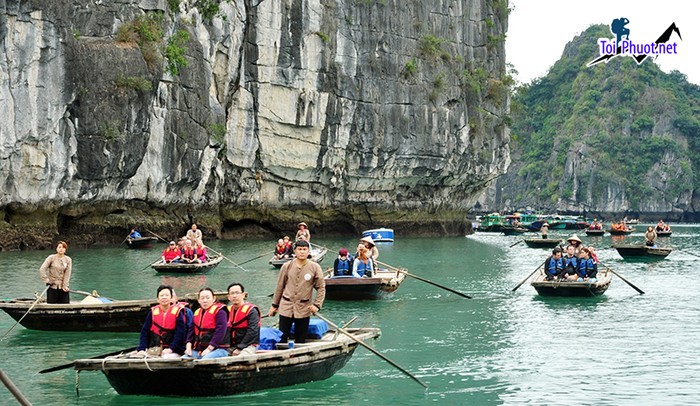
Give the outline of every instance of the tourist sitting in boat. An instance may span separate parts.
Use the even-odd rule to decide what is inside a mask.
[[[374,262],[370,256],[370,251],[363,242],[358,245],[358,250],[356,256],[353,261],[352,275],[356,277],[373,277],[375,269]]]
[[[577,235],[573,235],[566,240],[569,245],[574,247],[574,256],[578,256],[580,253],[582,246],[582,242],[578,236]]]
[[[549,224],[546,222],[544,223],[543,223],[540,229],[540,232],[542,239],[547,239],[548,237]]]
[[[597,221],[599,220],[595,219],[594,218],[593,224],[592,222],[588,229],[591,230],[602,230],[603,228],[602,224]]]
[[[196,224],[192,224],[190,229],[187,232],[185,237],[190,240],[194,242],[198,240],[202,240],[202,234],[201,230],[198,229]]]
[[[296,234],[295,240],[298,241],[302,239],[305,241],[310,242],[310,232],[309,232],[307,224],[304,222],[300,222],[298,225],[298,230]]]
[[[197,240],[195,244],[195,252],[197,259],[199,263],[206,263],[208,259],[206,246],[203,244],[202,240]]]
[[[247,294],[242,284],[238,283],[232,283],[227,287],[229,301],[232,303],[229,309],[228,327],[231,332],[231,340],[230,355],[251,355],[255,353],[260,342],[261,312],[258,306],[245,301]]]
[[[199,263],[201,262],[197,256],[197,252],[190,239],[185,239],[184,246],[181,250],[181,263]]]
[[[179,357],[185,352],[185,341],[187,333],[186,318],[183,307],[172,304],[174,293],[172,287],[168,285],[162,285],[157,288],[158,305],[152,307],[148,313],[141,331],[139,346],[137,348],[137,354],[146,356],[148,348],[157,348],[163,358]]]
[[[552,252],[552,255],[546,259],[544,264],[544,268],[546,279],[550,281],[559,279],[559,278],[563,271],[564,267],[564,263],[562,257],[562,251],[560,247],[555,247]]]
[[[655,231],[659,231],[664,232],[670,231],[670,226],[663,221],[664,220],[659,220],[655,228]]]
[[[228,356],[228,351],[230,340],[227,333],[228,329],[228,316],[227,309],[225,305],[216,301],[214,293],[211,288],[206,287],[199,290],[198,295],[198,301],[201,307],[194,312],[193,327],[188,333],[186,342],[185,357],[208,359]]]
[[[656,244],[655,241],[657,237],[657,233],[656,232],[652,226],[649,226],[645,234],[645,245],[649,247],[655,247]]]
[[[143,238],[139,231],[135,230],[137,229],[132,229],[129,235],[129,239]]]
[[[342,247],[339,251],[339,256],[335,259],[333,267],[333,276],[351,276],[353,273],[353,257],[349,255],[348,249]]]
[[[293,248],[293,244],[289,236],[285,235],[283,238],[283,240],[287,247],[287,252],[288,252],[290,257],[293,256],[294,249]]]
[[[591,256],[591,250],[587,247],[582,248],[578,263],[578,268],[576,273],[577,277],[576,281],[581,282],[588,282],[593,283],[597,281],[597,263]]]
[[[165,248],[161,257],[161,261],[164,263],[178,263],[182,261],[180,261],[181,251],[178,247],[174,241],[170,241],[169,246]]]
[[[371,236],[365,236],[360,239],[360,242],[364,244],[365,246],[369,251],[369,256],[375,261],[378,259],[379,253],[377,248]]]
[[[561,279],[568,281],[574,281],[577,279],[578,259],[575,253],[575,247],[572,245],[568,245],[562,258],[564,267],[561,275]]]
[[[276,246],[275,247],[274,253],[275,259],[279,259],[288,258],[292,255],[291,248],[291,244],[287,244],[284,240],[285,239],[279,239]]]

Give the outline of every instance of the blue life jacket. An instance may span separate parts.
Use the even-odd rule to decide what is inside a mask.
[[[574,256],[575,257],[562,257],[564,261],[564,269],[565,269],[567,273],[574,274],[578,268],[578,258]]]
[[[549,257],[545,265],[545,270],[548,276],[556,276],[560,274],[564,267],[563,259],[561,257],[556,261],[553,257]]]
[[[364,276],[365,274],[369,277],[373,277],[373,262],[370,258],[366,264],[362,261],[355,257],[355,261],[358,263],[357,268],[357,272],[360,277]]]
[[[138,231],[134,230],[129,236],[129,238],[133,239],[138,238],[142,238],[142,236]]]
[[[587,277],[592,278],[596,277],[597,273],[597,265],[593,259],[589,258],[588,260],[582,260],[580,261],[577,273],[579,277],[583,278]]]
[[[352,261],[353,261],[352,257],[348,256],[345,260],[338,258],[337,261],[337,267],[334,273],[335,276],[348,276],[352,275]]]

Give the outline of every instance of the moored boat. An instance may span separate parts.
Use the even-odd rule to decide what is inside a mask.
[[[492,213],[482,216],[477,230],[477,231],[486,232],[501,232],[503,227],[506,225],[506,217],[497,213]]]
[[[535,248],[553,248],[563,243],[562,239],[527,238],[522,241],[524,241],[528,247]]]
[[[325,257],[327,253],[327,249],[322,247],[314,246],[312,243],[312,247],[308,259],[318,263],[322,262]],[[273,255],[271,259],[269,260],[269,264],[277,268],[281,268],[285,263],[291,261],[294,257],[284,258],[280,258],[278,259]]]
[[[374,276],[370,278],[359,278],[351,276],[345,276],[331,277],[332,269],[330,269],[325,279],[326,293],[326,299],[331,300],[378,300],[397,290],[407,276],[402,272],[396,271],[392,271],[381,269],[375,272]]]
[[[75,361],[75,370],[80,371],[102,371],[114,389],[121,395],[187,396],[197,397],[210,396],[225,396],[327,379],[340,369],[349,361],[359,344],[351,338],[330,329],[321,339],[310,339],[304,344],[297,343],[292,350],[279,343],[276,350],[259,351],[255,354],[202,360],[159,358],[131,358],[127,355],[97,359],[80,359]],[[378,328],[348,328],[346,329],[356,340],[364,342],[380,336],[381,332]]]
[[[376,229],[366,230],[362,232],[362,237],[371,237],[374,242],[394,242],[394,230],[392,229],[381,227],[383,228]]]
[[[127,247],[131,249],[150,248],[153,246],[151,245],[159,240],[155,237],[140,237],[138,238],[127,238],[126,243]]]
[[[602,229],[586,229],[585,231],[588,236],[602,236],[604,235],[606,231]]]
[[[617,244],[611,246],[617,250],[619,255],[626,259],[633,258],[663,259],[672,252],[672,248],[664,248],[652,247],[641,244]]]
[[[588,282],[560,281],[562,280],[552,281],[547,281],[543,271],[538,272],[531,280],[531,286],[533,286],[539,295],[544,296],[584,297],[597,296],[602,295],[608,288],[612,280],[612,276],[608,270],[598,271],[598,280],[592,283]]]
[[[663,231],[656,231],[657,236],[660,237],[669,237],[672,235],[672,231],[670,230],[667,230]]]
[[[504,235],[521,235],[528,231],[528,229],[523,227],[504,226],[501,230],[502,231]]]
[[[162,263],[160,260],[150,265],[157,273],[176,273],[180,274],[201,273],[205,273],[215,268],[223,260],[223,256],[218,254],[212,257],[209,257],[207,261],[203,263]]]

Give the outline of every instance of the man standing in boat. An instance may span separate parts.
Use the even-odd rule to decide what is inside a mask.
[[[311,315],[319,311],[323,304],[325,297],[325,283],[322,269],[318,263],[308,260],[310,248],[308,241],[296,241],[294,248],[295,258],[283,265],[279,272],[278,279],[269,313],[270,318],[279,312],[279,328],[283,334],[280,342],[287,342],[291,332],[292,325],[294,325],[295,332],[294,336],[297,343],[305,343]],[[315,300],[312,301],[314,288],[317,292]]]
[[[229,310],[229,322],[228,326],[231,331],[231,355],[250,355],[255,354],[260,341],[261,314],[260,310],[256,305],[246,302],[247,294],[242,284],[238,283],[233,283],[228,286],[228,298],[231,303]]]

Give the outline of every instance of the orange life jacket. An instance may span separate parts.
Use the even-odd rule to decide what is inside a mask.
[[[202,308],[198,308],[194,313],[193,325],[195,338],[194,340],[193,349],[200,351],[204,350],[209,344],[212,338],[216,328],[216,316],[219,311],[227,307],[223,304],[216,301],[208,310],[202,314]],[[228,342],[223,342],[218,346],[221,348],[225,348],[229,347]]]
[[[186,249],[188,248],[183,248],[182,251],[182,257],[185,258],[189,259],[193,259],[197,258],[196,251],[194,248]]]
[[[176,305],[171,307],[165,312],[163,312],[158,304],[150,309],[151,311],[152,321],[150,331],[150,346],[162,346],[166,349],[173,340],[177,319],[182,307]]]

